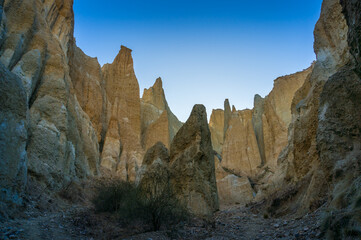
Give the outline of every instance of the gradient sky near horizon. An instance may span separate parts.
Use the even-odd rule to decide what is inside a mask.
[[[198,0],[104,0],[100,3],[95,0],[74,0],[75,24],[75,35],[77,44],[87,55],[98,58],[101,65],[112,62],[120,49],[120,45],[124,45],[132,49],[135,72],[140,85],[141,96],[144,88],[151,87],[157,77],[161,77],[168,103],[174,114],[182,121],[186,121],[194,104],[205,104],[209,116],[213,108],[223,108],[224,99],[228,98],[237,109],[252,108],[254,95],[259,94],[264,97],[270,92],[273,86],[273,80],[280,76],[293,73],[308,68],[315,58],[313,50],[313,30],[320,13],[322,0],[273,0],[256,0],[252,1],[238,0],[209,1]]]

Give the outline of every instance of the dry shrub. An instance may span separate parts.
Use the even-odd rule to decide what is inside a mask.
[[[187,219],[189,214],[186,208],[182,206],[172,192],[171,188],[167,187],[157,194],[153,194],[145,190],[138,187],[131,183],[119,180],[113,180],[102,184],[97,188],[97,192],[93,202],[97,211],[102,212],[110,212],[118,215],[121,221],[129,223],[140,220],[152,225],[152,230],[159,230],[163,225],[166,229],[171,225]]]

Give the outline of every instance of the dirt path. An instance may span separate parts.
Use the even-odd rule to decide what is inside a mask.
[[[108,215],[95,214],[91,209],[83,208],[79,206],[69,208],[64,211],[53,213],[45,213],[34,216],[29,215],[27,219],[13,220],[2,224],[0,228],[0,239],[52,239],[56,240],[77,239],[144,239],[148,240],[153,239],[250,239],[263,239],[267,240],[276,239],[319,239],[320,233],[319,227],[320,223],[320,217],[317,212],[303,217],[299,219],[285,218],[273,219],[252,213],[248,208],[234,207],[217,212],[212,221],[206,221],[195,219],[186,224],[179,224],[171,230],[141,233],[147,230],[141,225],[122,226],[117,219]]]

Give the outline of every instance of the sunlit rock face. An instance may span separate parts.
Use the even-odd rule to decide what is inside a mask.
[[[175,135],[182,125],[182,124],[177,118],[171,111],[166,100],[162,84],[161,78],[158,78],[155,82],[153,86],[148,89],[144,89],[143,96],[141,100],[141,120],[142,144],[145,150],[149,148],[159,141],[163,143],[168,149]]]
[[[72,6],[73,2],[68,0],[60,1],[42,1],[38,0],[22,1],[2,1],[1,28],[0,32],[1,36],[0,61],[3,66],[19,78],[26,93],[26,108],[21,110],[24,117],[28,113],[27,132],[26,153],[28,160],[27,165],[29,174],[50,189],[58,189],[71,180],[84,178],[98,173],[99,155],[97,135],[88,116],[82,109],[78,103],[70,76],[69,65],[71,47],[73,40],[73,24],[74,20]],[[19,160],[25,170],[23,160]],[[10,165],[7,172],[13,171]],[[9,132],[16,133],[10,127]],[[2,84],[1,88],[7,86]]]
[[[221,155],[220,169],[227,170],[232,176],[233,180],[238,176],[244,176],[238,181],[249,182],[248,177],[252,178],[254,181],[258,181],[261,175],[263,183],[269,182],[269,174],[273,173],[279,169],[277,159],[283,149],[287,146],[288,140],[288,128],[291,122],[291,107],[293,98],[298,89],[302,86],[314,67],[311,67],[301,72],[277,78],[274,82],[274,86],[270,94],[263,98],[258,95],[255,96],[253,110],[248,109],[237,111],[234,106],[231,112],[228,99],[225,102],[225,110],[213,110],[209,125],[212,135],[212,142],[214,150]],[[243,193],[237,188],[235,193],[225,193],[225,191],[220,191],[220,204],[234,202],[240,202],[239,198]],[[245,184],[247,190],[244,191],[244,199],[251,201],[258,189],[252,189],[249,184]],[[223,188],[232,191],[234,182],[222,180]],[[217,184],[225,177],[217,174]],[[229,183],[229,187],[224,187]]]
[[[220,109],[216,109],[212,111],[212,112],[209,123],[209,127],[211,132],[211,136],[213,148],[219,155],[220,153],[221,155],[223,146],[224,140],[224,110]]]
[[[141,164],[144,153],[140,143],[141,125],[139,91],[139,85],[134,72],[133,65],[133,60],[131,54],[131,50],[123,46],[111,65],[107,64],[103,66],[102,70],[104,81],[105,91],[107,95],[107,99],[111,106],[106,110],[110,117],[109,125],[106,130],[102,152],[102,166],[107,168],[121,176],[125,180],[135,181],[137,169]]]
[[[212,148],[211,137],[207,121],[206,108],[202,105],[195,105],[190,116],[184,125],[180,129],[174,138],[170,148],[170,182],[176,195],[194,214],[202,216],[211,216],[219,207],[215,172],[214,157],[214,153]]]
[[[213,148],[215,152],[215,164],[216,178],[220,205],[223,206],[238,204],[244,205],[250,202],[253,198],[253,190],[249,181],[246,176],[241,177],[241,176],[233,174],[230,170],[223,167],[222,162],[222,152],[224,140],[224,110],[217,109],[212,111],[211,118],[210,116],[209,126],[211,134]],[[225,101],[226,106],[228,101]]]
[[[110,108],[110,103],[107,98],[107,95],[105,91],[105,84],[102,75],[101,68],[98,62],[97,58],[92,58],[86,55],[81,49],[76,46],[75,42],[73,42],[71,48],[68,53],[70,54],[70,63],[69,63],[71,79],[74,87],[77,99],[81,107],[87,115],[88,115],[97,134],[98,141],[100,145],[100,150],[102,150],[105,135],[110,117],[110,111],[106,111]]]
[[[259,152],[256,138],[252,123],[252,110],[245,110],[233,112],[229,122],[229,125],[225,137],[222,154],[222,166],[232,171],[239,175],[247,176],[251,176],[255,175],[257,171],[257,167],[261,166],[261,161],[260,152]]]
[[[263,163],[267,165],[272,171],[275,171],[277,167],[277,160],[279,155],[288,142],[288,126],[290,125],[292,116],[291,113],[291,106],[293,98],[296,92],[304,83],[306,79],[312,71],[312,67],[311,67],[303,71],[293,74],[277,78],[274,82],[273,90],[267,95],[263,101],[262,128],[261,127],[263,133],[257,138],[261,156],[262,156],[262,148],[264,148],[264,156]],[[259,130],[257,125],[258,123],[254,114],[254,127],[256,132]],[[257,105],[257,99],[255,99],[255,106],[254,113]],[[261,139],[263,134],[263,140]]]

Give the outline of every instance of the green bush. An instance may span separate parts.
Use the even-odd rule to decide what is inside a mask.
[[[166,227],[183,220],[187,220],[189,214],[186,208],[182,206],[172,192],[171,187],[166,187],[156,194],[136,186],[131,183],[119,180],[113,180],[107,183],[103,183],[98,186],[96,195],[93,201],[96,210],[100,212],[110,212],[118,215],[122,221],[129,222],[136,220],[141,220],[152,225],[153,230],[159,230],[162,225]]]

